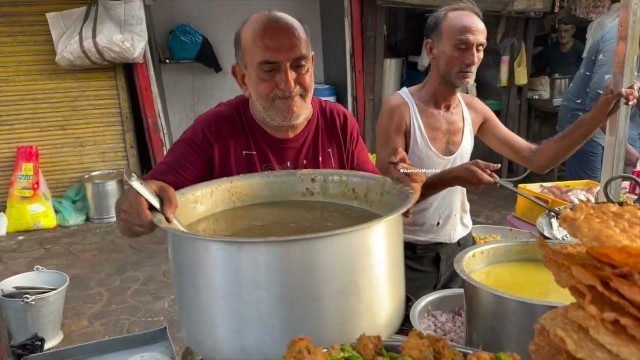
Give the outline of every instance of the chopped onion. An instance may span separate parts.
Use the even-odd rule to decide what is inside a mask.
[[[451,342],[460,345],[465,345],[465,329],[464,310],[461,306],[452,311],[428,311],[425,317],[421,321],[422,331],[427,334],[431,334],[442,337]]]

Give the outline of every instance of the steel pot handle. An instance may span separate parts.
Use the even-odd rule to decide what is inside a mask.
[[[47,269],[46,268],[39,265],[37,265],[34,267],[34,271],[47,271]]]
[[[609,191],[610,187],[614,180],[615,181],[621,179],[625,179],[634,182],[640,187],[640,179],[632,175],[624,174],[619,174],[621,175],[617,175],[613,176],[606,181],[603,187],[603,192],[608,202],[618,202],[618,200],[614,200],[610,195]]]

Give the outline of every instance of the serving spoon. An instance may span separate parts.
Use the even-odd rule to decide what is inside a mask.
[[[158,211],[162,214],[162,204],[160,199],[154,191],[146,185],[146,183],[139,178],[136,174],[129,169],[125,169],[124,173],[124,177],[127,182],[142,196]],[[189,232],[186,227],[178,218],[174,216],[172,223],[180,230],[185,232]]]

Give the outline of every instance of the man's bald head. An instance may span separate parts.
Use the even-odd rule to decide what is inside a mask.
[[[287,26],[298,33],[305,38],[311,48],[307,28],[300,23],[297,19],[285,13],[275,10],[268,10],[253,15],[245,20],[237,30],[236,30],[234,38],[235,60],[237,64],[244,65],[243,37],[248,36],[252,38],[268,26]]]

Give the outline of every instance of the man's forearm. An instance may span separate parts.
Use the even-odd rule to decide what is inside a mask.
[[[528,159],[528,164],[522,164],[533,171],[539,173],[544,173],[557,166],[565,160],[586,142],[602,124],[603,118],[607,118],[607,113],[603,111],[596,111],[600,108],[595,108],[590,112],[585,114],[576,122],[564,131],[539,145],[535,149]]]
[[[435,173],[432,175],[428,176],[425,182],[422,187],[421,193],[418,202],[419,202],[436,194],[448,188],[458,185],[457,177],[455,167]]]

